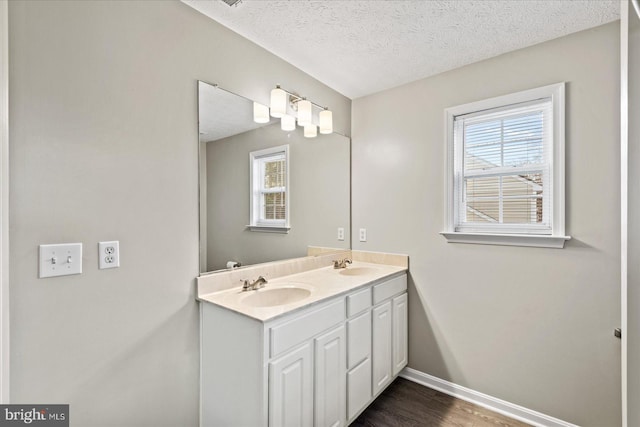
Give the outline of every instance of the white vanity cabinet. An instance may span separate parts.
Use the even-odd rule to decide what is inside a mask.
[[[353,421],[392,380],[407,363],[407,318],[406,273],[364,285],[351,292],[342,294],[267,321],[263,321],[208,303],[201,303],[201,426],[312,427],[342,427]]]

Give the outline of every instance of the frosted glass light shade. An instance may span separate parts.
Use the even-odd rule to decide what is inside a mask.
[[[286,114],[287,100],[287,95],[285,91],[279,88],[276,88],[271,91],[270,100],[270,110],[271,116],[276,118],[280,118]]]
[[[281,129],[284,131],[292,131],[296,129],[296,122],[294,117],[289,115],[285,115],[281,117]]]
[[[267,123],[270,121],[269,112],[269,108],[262,104],[255,102],[253,104],[253,116],[254,122],[259,123]]]
[[[319,113],[319,125],[321,134],[331,134],[333,131],[332,112],[329,110],[324,110]]]
[[[313,138],[317,136],[317,126],[312,124],[310,125],[305,125],[304,128],[304,137],[309,138]]]
[[[298,113],[298,124],[305,127],[312,124],[312,105],[310,101],[302,99],[297,103]]]

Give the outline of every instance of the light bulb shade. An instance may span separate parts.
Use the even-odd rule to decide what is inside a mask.
[[[269,108],[262,104],[255,102],[253,104],[253,116],[254,122],[259,123],[267,123],[270,121],[269,112]]]
[[[271,91],[270,100],[270,112],[272,117],[279,118],[286,114],[287,102],[287,95],[285,91],[279,88],[276,88]]]
[[[332,112],[329,110],[324,110],[319,113],[319,125],[321,134],[331,134],[333,131]]]
[[[312,124],[310,125],[305,125],[304,128],[304,137],[309,138],[313,138],[317,136],[317,126]]]
[[[310,101],[302,99],[297,103],[298,113],[298,124],[305,127],[312,124],[312,105]]]
[[[296,129],[296,122],[294,117],[289,115],[285,115],[281,117],[281,129],[284,131],[292,131]]]

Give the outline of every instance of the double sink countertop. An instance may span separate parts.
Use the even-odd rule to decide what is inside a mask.
[[[285,276],[274,278],[265,277],[268,281],[265,287],[255,290],[242,291],[242,286],[205,294],[198,297],[199,301],[211,303],[263,322],[269,321],[284,315],[322,302],[328,299],[406,272],[407,268],[403,266],[356,261],[346,268],[336,269],[331,266],[319,268]],[[258,277],[245,277],[252,282]]]

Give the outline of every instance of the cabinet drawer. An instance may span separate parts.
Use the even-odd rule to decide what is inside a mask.
[[[328,305],[303,315],[297,316],[293,319],[270,329],[270,356],[273,357],[290,348],[345,320],[345,300],[342,298],[337,301]]]
[[[372,395],[371,380],[371,359],[369,357],[359,365],[347,373],[347,408],[349,421],[352,421],[355,416],[369,403]]]
[[[407,288],[407,277],[405,273],[404,275],[394,278],[373,287],[373,305],[377,304],[389,298],[406,290]]]
[[[355,318],[351,319],[347,322],[347,350],[348,368],[351,368],[370,356],[371,352],[371,311],[367,311]]]
[[[365,289],[348,296],[347,299],[347,316],[350,317],[370,307],[372,299],[371,294],[371,286]]]

